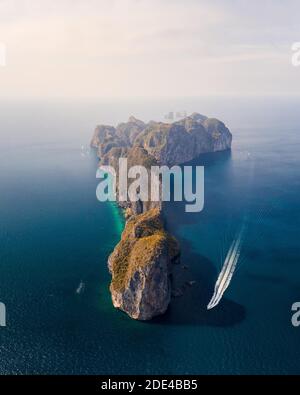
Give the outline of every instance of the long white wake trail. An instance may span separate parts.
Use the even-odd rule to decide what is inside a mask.
[[[207,309],[211,309],[218,305],[224,293],[229,285],[236,267],[240,254],[241,247],[246,227],[245,221],[240,230],[231,245],[225,259],[224,264],[216,282],[213,295],[210,301],[207,306]]]

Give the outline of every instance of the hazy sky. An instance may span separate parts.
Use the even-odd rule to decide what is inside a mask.
[[[300,68],[291,65],[292,43],[300,41],[300,0],[222,0],[61,0],[0,0],[0,41],[6,45],[7,65],[0,68],[0,97],[76,97],[194,96],[209,94],[231,94],[300,93]]]

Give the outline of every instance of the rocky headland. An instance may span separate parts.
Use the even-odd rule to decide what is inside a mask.
[[[125,312],[132,318],[140,320],[149,320],[158,315],[162,314],[167,310],[171,297],[171,281],[172,265],[180,260],[180,248],[177,240],[164,229],[162,210],[162,202],[125,201],[118,204],[125,210],[126,225],[119,242],[110,256],[108,264],[112,279],[110,287],[113,305]],[[99,159],[99,165],[109,165],[114,167],[118,178],[118,158],[127,158],[128,166],[142,165],[150,171],[152,165],[166,165],[170,166],[187,162],[204,153],[226,150],[231,148],[232,135],[226,126],[219,120],[195,113],[175,123],[153,122],[146,123],[133,117],[129,118],[128,122],[120,124],[116,127],[105,125],[100,125],[96,127],[91,143],[92,147],[96,148]]]

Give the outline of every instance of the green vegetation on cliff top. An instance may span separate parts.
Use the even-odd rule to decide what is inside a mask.
[[[116,247],[110,258],[111,262],[112,276],[111,289],[115,291],[121,291],[125,289],[129,281],[137,270],[144,268],[164,252],[167,259],[171,260],[179,254],[179,246],[177,240],[166,232],[163,227],[159,209],[154,208],[146,212],[146,213],[134,216],[128,221],[122,235],[122,239]]]

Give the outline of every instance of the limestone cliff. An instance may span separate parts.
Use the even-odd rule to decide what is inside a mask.
[[[180,121],[169,124],[164,123],[150,122],[143,131],[136,138],[135,143],[143,147],[150,154],[156,158],[159,163],[171,166],[175,164],[181,164],[189,161],[203,153],[225,150],[230,148],[232,138],[231,134],[224,124],[216,119],[210,119],[196,113]]]
[[[170,279],[171,269],[171,265],[179,258],[179,246],[177,241],[164,230],[159,209],[154,208],[143,214],[131,217],[127,223],[120,242],[115,248],[109,259],[109,267],[112,277],[110,289],[114,306],[126,312],[130,317],[140,320],[148,320],[158,315],[162,314],[167,310],[171,296],[171,283]]]
[[[178,243],[175,238],[170,235],[165,231],[161,215],[161,201],[155,202],[127,201],[118,203],[125,209],[126,225],[120,241],[110,256],[108,264],[112,277],[110,288],[113,305],[127,313],[130,317],[140,320],[148,320],[166,311],[170,302],[171,292],[170,275],[172,271],[172,264],[179,259],[180,251]],[[232,135],[224,124],[216,119],[208,118],[197,112],[177,122],[171,123],[153,122],[145,123],[131,116],[127,123],[122,123],[115,127],[100,124],[96,129],[90,146],[97,148],[100,164],[113,166],[118,177],[118,159],[125,156],[128,161],[128,166],[142,165],[150,171],[152,165],[165,164],[170,166],[183,163],[193,159],[202,153],[212,152],[229,149],[231,145]]]
[[[111,126],[101,125],[96,128],[91,144],[98,149],[98,155],[101,159],[110,156],[116,148],[122,150],[137,146],[143,148],[150,156],[155,158],[159,164],[164,164],[168,165],[181,164],[191,160],[203,153],[215,152],[230,149],[231,146],[232,136],[227,127],[219,120],[212,118],[208,118],[198,113],[193,114],[177,122],[171,123],[156,122],[151,121],[147,124],[131,116],[127,123],[121,123],[115,128]]]

